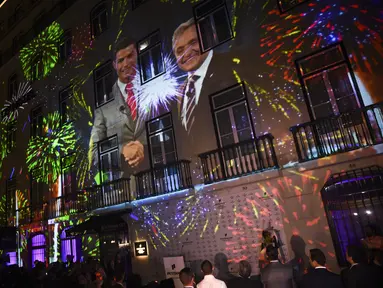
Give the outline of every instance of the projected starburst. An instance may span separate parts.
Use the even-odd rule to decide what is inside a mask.
[[[32,89],[31,85],[27,82],[25,83],[21,83],[18,87],[17,92],[13,95],[11,100],[6,100],[4,106],[4,108],[0,111],[4,112],[2,113],[3,117],[2,121],[9,121],[17,119],[20,110],[24,110],[24,106],[28,103],[23,101],[23,99],[26,95],[32,91]]]
[[[61,124],[61,116],[58,112],[54,112],[43,119],[43,127],[44,135],[32,137],[28,143],[27,152],[27,165],[29,170],[32,171],[36,169],[44,167],[50,169],[42,169],[41,176],[42,181],[48,184],[48,180],[56,181],[60,173],[60,156],[68,154],[76,149],[78,141],[73,123],[72,122],[68,122]]]
[[[143,85],[137,96],[138,110],[138,115],[145,115],[146,118],[154,117],[157,113],[159,109],[169,110],[171,103],[179,98],[181,95],[179,87],[184,77],[185,76],[177,77],[175,73],[179,70],[175,59],[171,57],[172,56],[168,54],[164,56],[165,73],[152,80],[151,81],[150,85]],[[137,82],[139,77],[135,76]]]
[[[37,80],[42,78],[48,75],[58,62],[59,58],[59,46],[61,38],[63,34],[63,30],[57,22],[54,22],[38,35],[35,39],[20,50],[20,57],[21,63],[25,76],[27,80]]]

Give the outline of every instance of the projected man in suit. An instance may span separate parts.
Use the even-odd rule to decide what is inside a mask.
[[[135,42],[131,39],[125,38],[116,44],[113,64],[118,76],[116,83],[112,86],[112,101],[108,102],[95,110],[94,123],[91,134],[91,138],[94,144],[105,139],[110,136],[117,135],[119,144],[120,152],[123,156],[123,158],[128,165],[129,174],[133,173],[135,168],[142,164],[145,158],[145,153],[147,141],[146,139],[144,115],[140,115],[137,102],[137,97],[140,86],[140,81],[136,72],[137,62],[137,52]],[[97,145],[94,146],[93,153],[93,158],[97,160]]]
[[[233,63],[229,53],[218,53],[212,50],[202,53],[198,39],[197,28],[193,18],[186,22],[181,24],[175,31],[172,39],[173,51],[180,69],[187,73],[187,78],[181,86],[179,92],[181,96],[178,105],[178,110],[182,127],[180,130],[186,132],[188,140],[183,143],[181,149],[188,151],[185,146],[189,146],[194,155],[213,149],[217,149],[217,144],[216,140],[213,136],[215,132],[213,124],[213,120],[209,96],[238,83],[233,74]]]

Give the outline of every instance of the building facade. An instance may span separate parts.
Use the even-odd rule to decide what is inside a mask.
[[[263,229],[273,231],[282,242],[281,256],[286,262],[305,258],[308,249],[318,247],[325,251],[329,267],[335,271],[345,264],[345,247],[364,238],[366,225],[382,225],[382,145],[383,139],[382,96],[377,87],[383,78],[381,8],[378,1],[300,1],[114,1],[63,0],[59,1],[2,1],[0,11],[0,90],[3,107],[1,118],[1,209],[3,226],[17,226],[18,250],[6,251],[14,264],[33,266],[34,261],[66,261],[66,255],[73,255],[76,261],[90,256],[110,260],[118,250],[128,251],[133,272],[140,273],[146,281],[164,278],[163,257],[183,256],[186,264],[196,269],[203,259],[215,261],[220,271],[236,271],[236,263],[246,259],[252,264],[254,274],[259,273],[258,259]],[[137,243],[145,246],[148,255],[141,256],[134,251]],[[137,166],[128,162],[140,158]]]

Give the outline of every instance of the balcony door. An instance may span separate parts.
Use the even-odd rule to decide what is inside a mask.
[[[219,145],[222,150],[221,156],[222,156],[227,176],[231,177],[234,172],[231,168],[235,166],[236,168],[242,166],[241,164],[246,164],[250,161],[256,161],[256,148],[252,140],[255,134],[251,119],[247,100],[243,84],[239,84],[231,87],[211,96],[211,102],[213,109],[215,124]]]

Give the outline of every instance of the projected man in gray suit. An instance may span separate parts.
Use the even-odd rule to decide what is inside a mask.
[[[136,72],[137,60],[137,52],[135,43],[132,39],[124,38],[115,45],[113,65],[119,77],[112,88],[112,101],[106,103],[95,110],[94,122],[91,134],[91,139],[93,143],[93,162],[96,163],[98,158],[97,151],[97,143],[114,135],[117,135],[120,154],[122,154],[122,169],[125,176],[129,176],[135,173],[145,161],[145,152],[147,144],[144,116],[139,113],[137,97],[140,86],[140,82],[139,77]],[[118,177],[115,173],[113,179]]]

